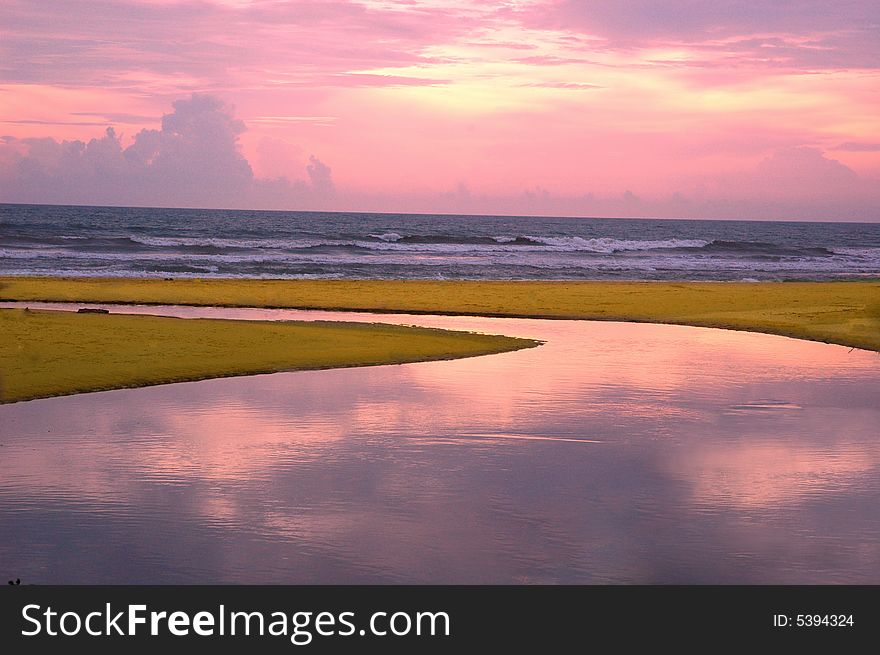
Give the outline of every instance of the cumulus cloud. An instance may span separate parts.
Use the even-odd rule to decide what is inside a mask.
[[[211,95],[195,95],[173,103],[173,111],[162,117],[160,129],[142,129],[126,148],[114,128],[108,128],[102,137],[85,142],[79,140],[59,142],[51,138],[29,139],[4,139],[0,161],[0,199],[7,202],[29,202],[234,207],[270,204],[294,209],[298,203],[317,204],[333,195],[334,187],[330,168],[313,155],[307,173],[312,183],[292,182],[282,177],[271,180],[256,180],[250,164],[240,151],[239,137],[247,127],[233,116],[233,108]]]
[[[331,168],[313,155],[309,159],[310,163],[307,167],[307,172],[313,188],[319,193],[330,195],[334,194],[335,188],[331,173]]]
[[[175,197],[188,194],[197,196],[222,190],[225,195],[240,193],[248,188],[253,178],[253,172],[248,162],[238,149],[238,136],[245,131],[244,123],[232,117],[232,109],[213,96],[193,96],[189,99],[173,102],[174,111],[162,117],[161,129],[142,130],[136,136],[133,144],[123,152],[136,181],[156,189],[161,189]]]

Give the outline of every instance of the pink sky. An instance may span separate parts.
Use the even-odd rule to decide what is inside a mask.
[[[71,0],[60,2],[3,0],[0,15],[0,201],[259,207],[263,208],[639,216],[880,220],[880,4],[873,0],[767,2],[755,0],[513,0],[506,2],[423,1]]]

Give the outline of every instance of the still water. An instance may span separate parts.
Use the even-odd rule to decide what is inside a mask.
[[[31,401],[0,407],[0,575],[40,583],[880,583],[880,356],[874,353],[772,336],[688,327],[594,322],[350,314],[282,310],[114,307],[113,311],[247,318],[383,321],[499,333],[547,340],[541,348],[466,360],[232,378]]]

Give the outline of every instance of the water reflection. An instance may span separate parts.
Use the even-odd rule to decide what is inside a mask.
[[[375,320],[484,331],[546,339],[538,349],[458,361],[235,378],[26,402],[0,407],[0,519],[7,528],[0,544],[0,572],[31,582],[746,582],[880,582],[880,462],[879,357],[873,353],[764,335],[669,326],[482,318],[349,315],[312,312],[167,308],[174,315]]]

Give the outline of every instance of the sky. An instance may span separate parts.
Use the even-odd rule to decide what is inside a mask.
[[[880,221],[880,4],[875,0],[614,0],[522,0],[478,2],[455,0],[65,0],[60,2],[5,0],[0,5],[0,202],[18,202],[404,212]]]

